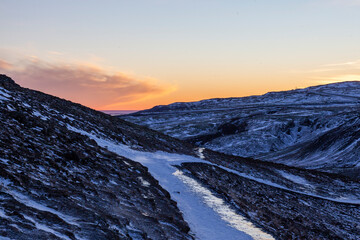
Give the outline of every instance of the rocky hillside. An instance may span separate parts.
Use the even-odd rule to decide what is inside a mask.
[[[176,103],[165,106],[157,106],[152,109],[120,117],[180,139],[186,140],[199,146],[228,154],[282,163],[293,166],[339,173],[354,176],[358,176],[360,165],[360,127],[360,82],[344,82],[281,92],[273,92],[260,96],[254,96],[241,98],[213,99],[187,103]]]
[[[138,163],[115,154],[99,146],[90,138],[69,130],[69,125],[133,146],[134,148],[150,150],[157,149],[182,151],[179,143],[169,141],[166,137],[157,135],[153,132],[123,121],[70,102],[38,92],[22,88],[5,76],[0,75],[0,120],[2,125],[0,131],[0,236],[12,239],[180,239],[193,239],[188,233],[189,228],[177,206],[170,196],[149,173],[147,169]],[[151,146],[145,143],[152,141]]]

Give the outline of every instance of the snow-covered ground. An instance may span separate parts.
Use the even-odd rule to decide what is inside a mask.
[[[321,195],[291,189],[276,183],[274,183],[268,180],[256,177],[243,173],[237,171],[232,169],[227,168],[222,166],[216,165],[217,166],[227,171],[235,174],[242,177],[261,183],[280,189],[295,193],[304,195],[306,196],[318,198],[338,203],[344,203],[349,204],[360,205],[360,199],[358,199],[343,197],[337,198],[325,197]],[[291,174],[287,174],[287,176],[285,177],[283,173],[283,177],[284,177],[297,183],[300,183],[300,177]],[[308,184],[304,182],[303,182],[300,184]],[[214,165],[216,164],[211,164]]]
[[[194,234],[200,239],[273,239],[273,237],[264,232],[242,216],[237,213],[221,199],[217,197],[210,191],[195,180],[188,177],[178,170],[175,166],[187,162],[199,162],[219,167],[229,172],[248,179],[280,189],[292,192],[339,203],[360,204],[360,199],[338,198],[332,198],[306,192],[294,190],[268,180],[259,178],[222,166],[214,164],[204,160],[203,148],[198,148],[198,158],[190,156],[178,154],[162,152],[144,152],[131,149],[129,146],[100,138],[82,130],[67,125],[68,129],[88,136],[93,139],[101,146],[119,155],[141,163],[149,169],[149,171],[170,194],[173,199],[177,202],[180,209],[184,213],[184,218],[188,223]],[[295,182],[305,181],[296,176],[287,174],[286,177],[291,179]]]
[[[226,239],[250,239],[261,240],[274,239],[272,236],[258,228],[245,218],[237,213],[221,199],[217,197],[209,190],[193,179],[186,176],[173,165],[179,165],[184,162],[207,162],[199,158],[184,155],[161,152],[143,152],[134,150],[125,145],[115,143],[109,140],[101,139],[84,131],[74,128],[68,125],[69,129],[88,136],[93,139],[101,146],[119,155],[141,163],[148,168],[150,173],[159,181],[160,185],[166,189],[177,203],[192,231],[195,235],[197,239],[211,240]]]

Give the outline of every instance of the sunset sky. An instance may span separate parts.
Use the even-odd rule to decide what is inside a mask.
[[[138,110],[179,101],[193,101],[217,97],[238,97],[282,90],[286,90],[346,80],[360,80],[360,0],[203,0],[85,0],[0,0],[0,72],[8,75],[21,85],[74,101],[99,110]]]

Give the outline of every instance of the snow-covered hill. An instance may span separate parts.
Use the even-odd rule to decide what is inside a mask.
[[[360,234],[360,183],[342,176],[227,155],[194,146],[171,137],[62,99],[39,92],[22,88],[6,76],[0,75],[0,162],[0,239],[211,239],[356,239]]]
[[[360,105],[360,81],[331,84],[281,92],[273,92],[260,96],[254,96],[241,98],[213,99],[187,103],[176,103],[165,106],[157,106],[151,109],[121,117],[129,121],[146,126],[177,138],[189,141],[203,147],[229,154],[245,157],[250,157],[267,161],[272,161],[294,166],[353,175],[359,172],[360,162],[359,119]]]

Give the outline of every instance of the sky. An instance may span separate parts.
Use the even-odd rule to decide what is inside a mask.
[[[196,101],[211,98],[238,97],[263,94],[270,91],[279,91],[335,82],[360,79],[360,0],[171,0],[60,0],[0,0],[0,73],[7,74],[21,85],[74,101],[98,110],[139,110],[176,102]]]

